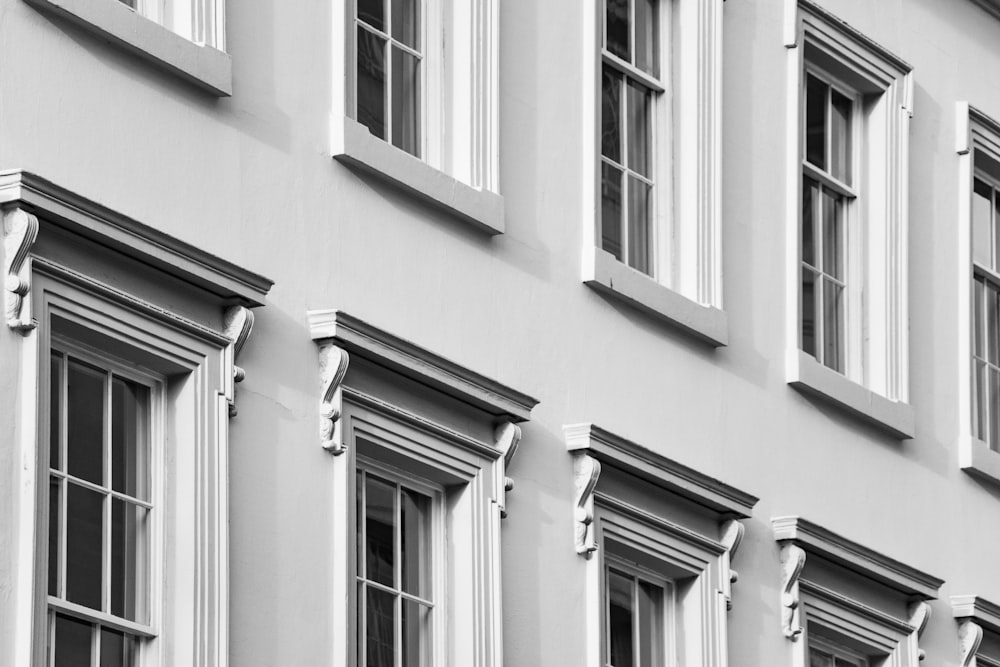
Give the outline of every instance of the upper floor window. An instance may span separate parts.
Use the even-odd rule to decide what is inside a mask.
[[[868,667],[869,663],[866,657],[850,649],[825,640],[819,637],[809,636],[808,641],[808,667]]]
[[[144,17],[164,26],[173,32],[193,42],[213,47],[220,50],[225,49],[223,23],[224,11],[223,0],[117,0]]]
[[[997,180],[984,171],[976,171],[973,181],[971,219],[972,226],[973,284],[973,435],[995,451],[1000,450],[1000,256],[998,250],[997,212],[1000,205],[1000,187]]]
[[[661,576],[626,560],[609,556],[605,558],[606,608],[606,664],[616,667],[659,667],[664,664],[669,648],[665,631],[669,623],[668,618],[674,606],[673,584]]]

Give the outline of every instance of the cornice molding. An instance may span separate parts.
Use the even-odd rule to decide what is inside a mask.
[[[699,472],[590,423],[564,426],[563,431],[568,451],[583,451],[606,465],[623,470],[722,515],[743,518],[749,517],[758,498]]]
[[[972,0],[973,4],[978,6],[994,17],[1000,19],[1000,1],[996,0]]]
[[[981,597],[973,595],[955,595],[950,597],[953,617],[959,620],[966,619],[971,619],[990,632],[1000,635],[1000,606]]]
[[[791,541],[809,553],[818,555],[905,594],[922,600],[935,599],[943,580],[900,562],[841,536],[798,516],[786,516],[771,519],[775,537],[778,542]]]
[[[249,271],[66,189],[32,173],[20,170],[0,171],[0,204],[7,208],[20,208],[39,217],[42,227],[52,224],[126,255],[205,290],[225,302],[251,307],[261,306],[274,281]]]
[[[309,310],[308,321],[312,339],[316,341],[333,340],[353,355],[369,359],[392,370],[485,411],[499,418],[519,422],[528,421],[532,408],[539,403],[536,399],[363,321],[341,310]]]

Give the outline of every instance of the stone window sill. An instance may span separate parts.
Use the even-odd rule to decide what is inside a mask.
[[[498,194],[470,186],[411,155],[372,135],[365,126],[346,116],[338,116],[332,123],[332,152],[335,159],[349,166],[357,168],[382,180],[489,235],[503,234],[505,230],[503,197]]]
[[[985,442],[973,436],[966,435],[960,440],[958,449],[960,467],[969,474],[1000,485],[1000,453],[991,450]]]
[[[839,373],[821,364],[812,356],[800,350],[795,350],[788,376],[788,383],[794,388],[838,406],[847,412],[901,440],[914,437],[915,427],[914,409],[907,403],[888,399]]]
[[[626,265],[604,250],[594,247],[592,256],[584,259],[584,283],[605,295],[622,301],[714,347],[722,347],[728,345],[728,327],[726,311],[710,306],[702,305],[659,283],[648,276]]]
[[[24,0],[29,4],[39,10],[69,21],[113,44],[129,51],[191,83],[214,96],[227,97],[232,94],[232,61],[229,55],[216,49],[191,42],[153,21],[141,16],[117,0]]]

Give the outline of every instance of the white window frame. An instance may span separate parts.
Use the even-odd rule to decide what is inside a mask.
[[[956,107],[956,150],[959,160],[959,168],[957,243],[959,251],[955,287],[955,317],[958,324],[956,351],[958,427],[957,448],[960,468],[984,480],[1000,484],[1000,453],[990,449],[986,442],[975,436],[973,421],[975,410],[973,390],[973,301],[974,297],[973,276],[977,266],[973,259],[972,216],[973,180],[977,174],[976,161],[977,153],[987,159],[1000,162],[1000,122],[966,102],[957,102]]]
[[[907,253],[908,129],[912,111],[912,78],[909,65],[810,0],[787,3],[785,34],[788,74],[787,115],[790,129],[787,144],[788,186],[786,201],[786,289],[786,378],[791,386],[831,403],[897,439],[914,437],[914,412],[908,401],[908,257]],[[856,199],[851,208],[850,226],[857,236],[848,243],[850,277],[861,291],[861,298],[853,297],[846,320],[849,364],[846,375],[828,368],[801,349],[801,212],[804,153],[804,86],[806,69],[819,68],[856,93],[860,109],[853,120]]]
[[[721,230],[721,158],[722,0],[659,0],[661,81],[665,90],[654,104],[652,159],[656,176],[653,223],[655,278],[635,270],[600,247],[601,75],[603,65],[604,1],[588,0],[583,11],[582,103],[583,151],[582,190],[582,282],[608,296],[622,301],[715,347],[728,344],[727,316],[723,309]]]
[[[503,199],[499,192],[498,50],[499,0],[423,0],[421,10],[422,50],[421,131],[422,155],[419,159],[383,140],[374,137],[365,126],[355,120],[356,0],[333,0],[333,34],[345,36],[332,42],[331,154],[336,160],[364,174],[371,175],[490,236],[505,232]]]
[[[671,647],[676,647],[676,612],[677,600],[676,587],[673,580],[666,577],[661,572],[645,567],[622,556],[615,555],[613,543],[605,543],[608,548],[602,550],[603,563],[602,576],[602,589],[604,597],[603,618],[604,638],[602,646],[604,660],[603,665],[611,665],[610,647],[608,644],[610,637],[609,590],[607,579],[609,569],[613,569],[629,575],[637,579],[657,586],[662,589],[662,624],[659,630],[665,662],[661,667],[674,667],[677,657],[671,653]],[[633,649],[639,648],[633,642]],[[634,651],[634,655],[638,655],[638,651]]]

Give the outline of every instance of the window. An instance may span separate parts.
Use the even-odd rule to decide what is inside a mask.
[[[334,662],[362,667],[429,667],[448,664],[475,667],[498,667],[503,664],[501,620],[500,520],[507,512],[506,493],[512,484],[506,474],[521,437],[517,423],[528,418],[536,400],[341,311],[310,311],[311,336],[318,343],[321,387],[319,444],[329,452],[335,523],[333,530],[333,599],[348,602],[334,605]]]
[[[673,665],[700,665],[714,667],[725,666],[725,652],[709,648],[726,642],[726,612],[732,602],[731,584],[737,577],[730,564],[744,532],[739,519],[747,516],[758,499],[593,425],[581,424],[564,426],[565,439],[574,461],[576,500],[574,523],[577,553],[588,559],[584,598],[589,609],[588,625],[576,634],[587,641],[587,665],[594,667],[661,667]]]
[[[793,66],[792,93],[799,102],[790,143],[795,149],[788,205],[790,293],[788,327],[788,376],[791,386],[825,400],[894,437],[905,440],[914,434],[914,415],[908,401],[907,260],[907,145],[912,96],[910,66],[810,0],[800,0],[798,31],[786,44]]]
[[[180,36],[193,42],[224,50],[223,9],[220,0],[117,0],[141,16],[161,25]]]
[[[997,209],[1000,198],[996,181],[984,172],[976,172],[973,181],[972,207],[973,301],[973,410],[973,435],[984,442],[994,451],[1000,451],[1000,339],[1000,260],[997,251]]]
[[[866,657],[845,647],[826,641],[819,637],[809,636],[808,641],[808,667],[868,667],[869,663]]]
[[[728,341],[726,317],[722,308],[720,142],[722,0],[593,0],[585,15],[586,42],[593,45],[593,58],[584,59],[583,111],[585,127],[593,127],[593,140],[583,147],[594,160],[584,165],[584,225],[583,282],[602,293],[624,302],[711,345],[722,346]]]

